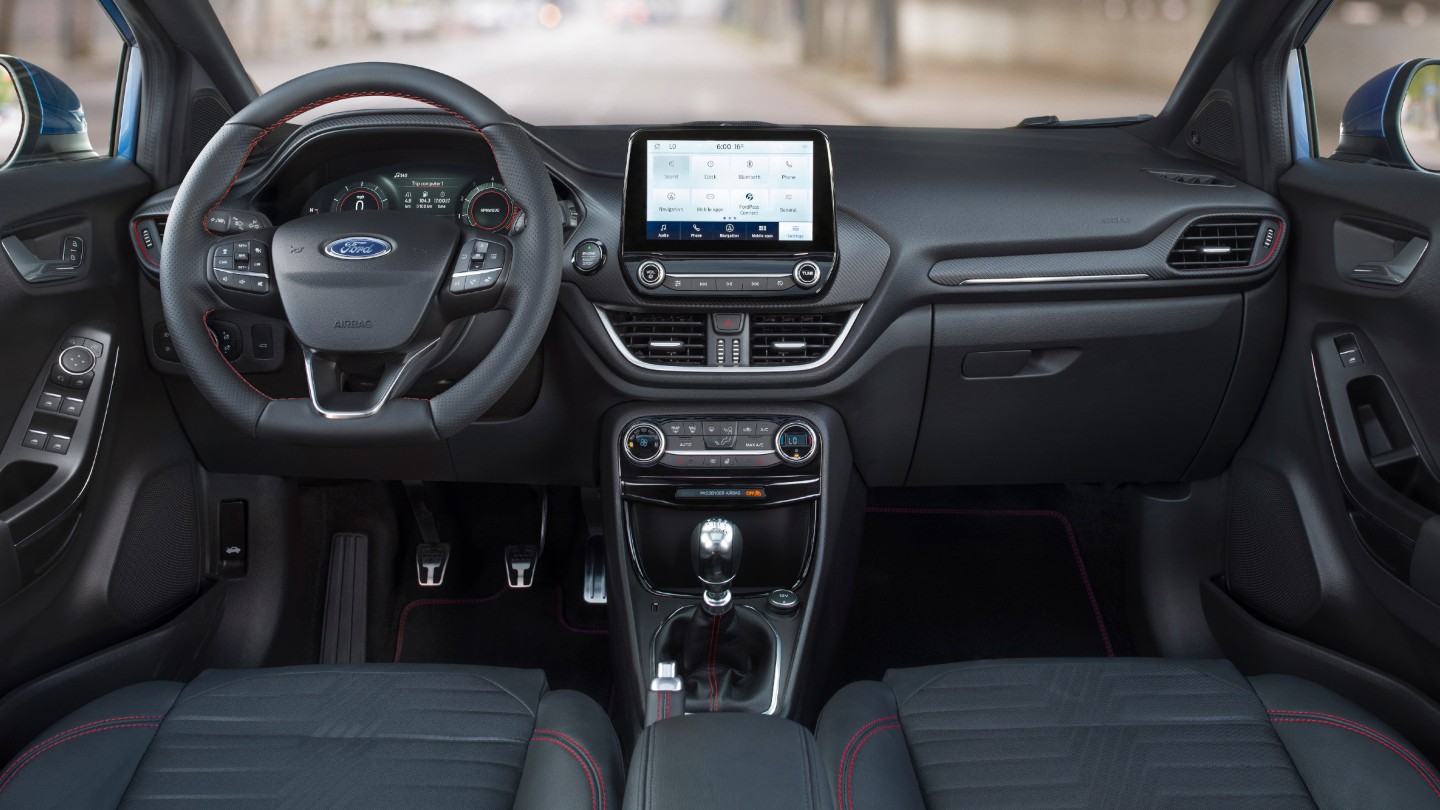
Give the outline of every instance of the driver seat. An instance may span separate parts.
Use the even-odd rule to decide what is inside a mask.
[[[349,808],[543,808],[593,810],[617,808],[624,773],[618,739],[602,708],[577,692],[549,691],[542,672],[471,666],[373,664],[205,672],[191,683],[149,682],[126,687],[84,706],[44,733],[0,772],[0,808],[211,808],[342,807]]]

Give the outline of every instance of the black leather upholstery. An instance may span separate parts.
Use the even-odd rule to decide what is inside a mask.
[[[1394,731],[1352,703],[1308,682],[1283,676],[1244,677],[1228,663],[1137,659],[1069,660],[1060,659],[980,662],[888,672],[884,681],[853,684],[836,695],[821,716],[816,736],[840,810],[880,808],[1299,808],[1440,808],[1440,775]]]
[[[0,774],[0,808],[256,808],[297,807],[395,808],[567,808],[605,810],[618,807],[624,768],[614,732],[600,707],[576,692],[547,692],[543,673],[467,666],[367,665],[207,672],[188,685],[158,682],[124,688],[77,711],[38,739]]]
[[[786,719],[748,713],[722,713],[672,717],[654,724],[642,734],[633,756],[625,801],[625,810],[677,810],[681,808],[704,808],[708,810],[829,810],[833,805],[814,738],[807,729]]]

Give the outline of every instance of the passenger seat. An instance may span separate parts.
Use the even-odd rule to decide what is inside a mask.
[[[859,682],[840,690],[823,711],[816,733],[840,810],[983,808],[1380,808],[1440,808],[1440,778],[1433,767],[1392,729],[1352,703],[1310,682],[1286,676],[1245,677],[1228,662],[1142,659],[988,661],[889,671],[882,682]]]

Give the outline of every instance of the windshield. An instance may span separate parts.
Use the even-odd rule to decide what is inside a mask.
[[[650,124],[713,120],[752,120],[786,124],[1006,127],[1034,115],[1078,119],[1159,113],[1214,9],[1215,0],[555,0],[313,0],[303,3],[268,0],[211,0],[245,64],[261,90],[321,67],[358,61],[395,61],[428,67],[465,80],[521,119],[538,124]]]

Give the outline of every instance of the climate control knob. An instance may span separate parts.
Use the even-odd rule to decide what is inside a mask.
[[[818,448],[818,438],[814,430],[807,424],[800,422],[786,423],[776,434],[775,439],[776,454],[786,463],[797,466],[805,464],[813,458]]]
[[[665,450],[665,439],[659,428],[653,424],[645,422],[632,425],[626,432],[622,441],[622,450],[628,459],[637,465],[648,466],[658,462]]]

